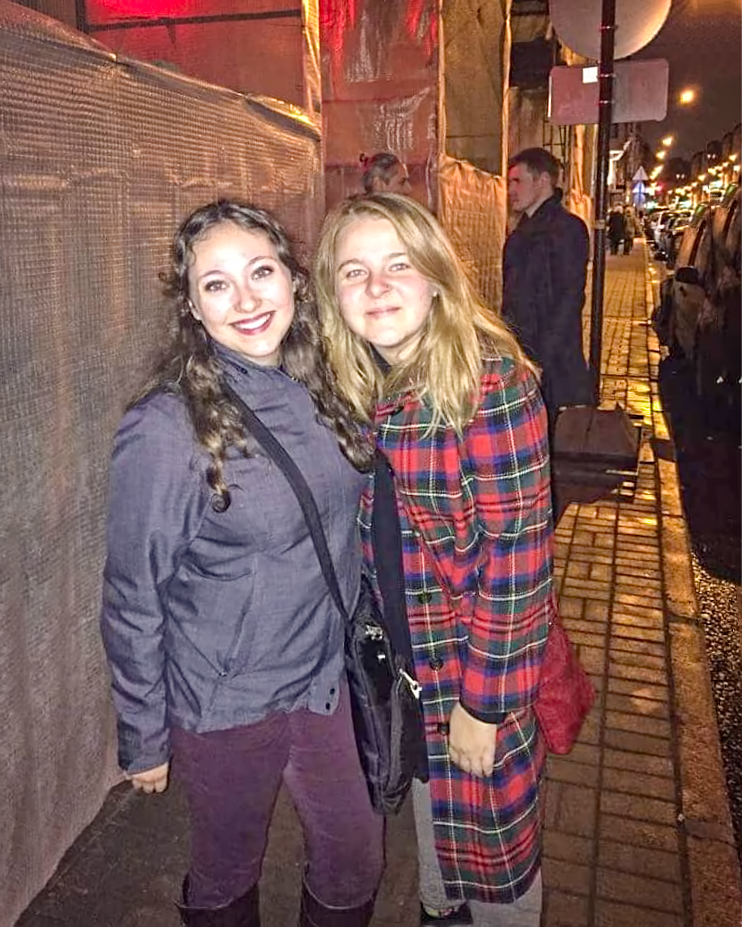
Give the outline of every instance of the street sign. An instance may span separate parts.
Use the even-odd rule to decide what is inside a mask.
[[[644,182],[640,181],[632,187],[632,199],[636,208],[640,209],[644,208],[647,198],[646,188]]]
[[[550,0],[549,14],[558,38],[574,52],[587,58],[598,60],[600,56],[601,20],[601,2],[597,0]],[[615,0],[615,20],[616,24],[614,58],[619,59],[627,57],[647,45],[656,35],[664,24],[670,10],[671,0]]]
[[[660,121],[666,117],[669,80],[669,67],[666,59],[651,59],[615,63],[615,68],[612,123]],[[549,121],[554,125],[592,124],[598,122],[599,102],[598,68],[594,66],[559,66],[551,70],[550,79]]]
[[[634,175],[632,179],[636,184],[648,181],[648,176],[645,171],[643,167],[640,166]]]

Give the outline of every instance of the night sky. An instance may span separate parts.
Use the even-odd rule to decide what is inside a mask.
[[[742,93],[742,0],[673,0],[667,21],[654,40],[633,57],[638,58],[667,58],[670,69],[670,86],[667,116],[663,122],[642,123],[641,132],[651,145],[657,145],[658,139],[667,134],[675,134],[676,140],[669,155],[689,158],[709,141],[720,138],[741,121]],[[687,107],[677,103],[679,91],[686,87],[694,87],[698,94],[696,101]]]

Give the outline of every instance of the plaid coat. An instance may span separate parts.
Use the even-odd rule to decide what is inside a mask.
[[[422,687],[436,848],[448,897],[511,903],[528,889],[540,866],[540,817],[538,791],[545,755],[532,711],[549,620],[556,610],[552,585],[552,534],[546,417],[538,386],[528,371],[517,371],[510,360],[486,361],[478,411],[460,439],[452,428],[440,425],[428,433],[432,410],[411,395],[379,405],[376,418],[378,442],[393,468],[401,522],[406,599],[417,678]],[[446,739],[448,718],[458,699],[475,717],[499,723],[493,776],[483,779],[467,774],[449,762]],[[362,499],[361,530],[370,574],[374,576],[370,531],[373,491],[371,485]]]

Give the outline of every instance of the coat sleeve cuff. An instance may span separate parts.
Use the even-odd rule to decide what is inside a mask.
[[[507,712],[489,711],[475,710],[470,707],[464,702],[460,700],[460,704],[469,715],[483,722],[493,724],[503,724],[508,716]]]
[[[170,761],[171,755],[169,732],[166,728],[144,731],[118,717],[118,760],[119,766],[126,774],[130,775],[150,770]]]

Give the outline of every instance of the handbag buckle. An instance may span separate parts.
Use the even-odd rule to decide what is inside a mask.
[[[400,667],[399,672],[401,676],[407,683],[414,697],[419,700],[422,688],[418,681],[404,670]]]

